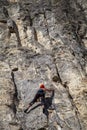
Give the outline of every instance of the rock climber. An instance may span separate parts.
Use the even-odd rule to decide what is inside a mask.
[[[41,85],[40,83],[39,89],[33,99],[29,104],[28,106],[24,111],[26,114],[28,110],[35,102],[37,102],[39,99],[41,101],[41,105],[44,106],[45,104],[45,97],[46,91],[50,92],[55,90],[51,89],[47,89],[44,85],[43,82]]]

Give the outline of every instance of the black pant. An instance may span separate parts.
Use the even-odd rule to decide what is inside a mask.
[[[34,98],[30,103],[30,105],[33,105],[36,101],[37,103],[37,101],[40,97],[41,100],[41,104],[44,105],[45,103],[45,93],[43,92],[39,93],[38,91]]]

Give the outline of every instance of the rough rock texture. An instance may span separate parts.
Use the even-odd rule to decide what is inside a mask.
[[[6,19],[3,13],[3,7],[4,5],[7,9],[11,18],[16,22],[19,32],[22,47],[17,47],[17,38],[13,33],[10,38],[8,40],[7,33],[7,27],[6,23],[0,22],[0,129],[3,130],[87,130],[87,1],[85,0],[31,0],[0,0],[0,19]],[[45,114],[43,113],[43,109],[38,102],[34,104],[28,114],[23,113],[24,110],[32,99],[38,89],[39,84],[43,82],[47,88],[53,88],[55,91],[54,95],[47,93],[46,98],[47,103],[46,106]],[[48,108],[51,104],[53,103],[54,110],[49,113]]]

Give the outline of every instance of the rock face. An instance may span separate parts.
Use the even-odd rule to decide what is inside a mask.
[[[87,130],[87,1],[85,0],[37,0],[17,0],[0,0],[0,21],[3,20],[0,23],[0,129],[3,130]],[[40,102],[35,103],[27,114],[24,113],[24,109],[28,106],[28,104],[33,98],[39,86],[39,84],[43,82],[47,88],[51,88],[55,90],[53,94],[48,92],[46,95],[46,109],[44,113],[42,106],[39,106]],[[9,13],[10,17],[14,20],[17,25],[21,41],[22,47],[17,47],[17,36],[13,33],[9,40],[7,26],[3,19],[6,20],[6,19],[3,13],[3,9],[4,5],[6,7]],[[48,109],[52,104],[54,110],[49,111]]]

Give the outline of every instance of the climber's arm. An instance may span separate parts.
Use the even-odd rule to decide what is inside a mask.
[[[49,89],[45,88],[44,90],[50,92],[54,91],[54,89]]]

